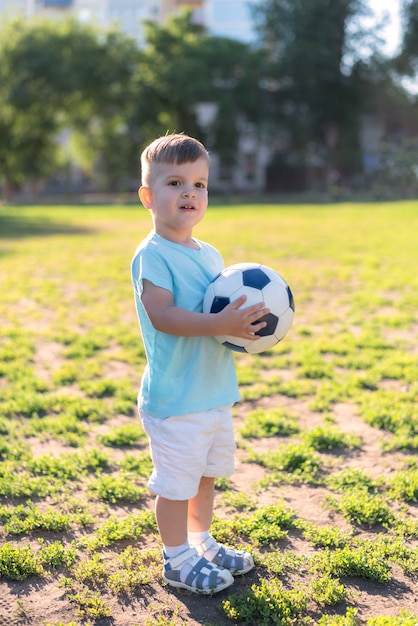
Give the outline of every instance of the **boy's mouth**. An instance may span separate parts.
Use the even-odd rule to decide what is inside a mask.
[[[180,207],[183,210],[193,210],[196,208],[192,205],[188,204],[185,204]]]

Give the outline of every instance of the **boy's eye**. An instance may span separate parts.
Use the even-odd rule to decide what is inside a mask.
[[[169,184],[169,185],[173,186],[177,186],[181,184],[180,183],[178,180],[172,180],[174,181],[170,181]]]
[[[196,187],[203,189],[205,188],[205,185],[204,184],[199,182],[200,183],[196,183]]]

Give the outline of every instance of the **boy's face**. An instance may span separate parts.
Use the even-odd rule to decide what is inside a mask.
[[[187,241],[191,236],[193,227],[199,223],[205,215],[208,203],[208,185],[209,165],[205,157],[201,157],[194,162],[187,162],[182,164],[158,163],[151,166],[149,185],[139,188],[139,196],[143,205],[151,211],[155,230],[158,234],[169,240],[181,242]]]

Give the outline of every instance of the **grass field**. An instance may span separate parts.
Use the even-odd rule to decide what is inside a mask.
[[[135,400],[145,359],[134,308],[129,265],[135,247],[151,228],[149,214],[139,206],[0,207],[0,624],[44,626],[160,626],[245,624],[249,626],[289,625],[354,626],[418,626],[418,201],[380,204],[213,206],[195,234],[219,248],[227,265],[243,261],[260,261],[277,269],[290,282],[297,310],[291,331],[277,347],[260,355],[235,355],[243,400],[234,408],[237,445],[237,470],[232,478],[217,481],[214,532],[219,540],[252,549],[257,568],[214,598],[197,597],[165,587],[160,580],[160,545],[146,483],[150,468],[147,443],[136,413]]]

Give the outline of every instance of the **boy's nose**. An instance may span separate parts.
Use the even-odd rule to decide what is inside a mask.
[[[192,187],[191,189],[185,189],[183,192],[183,196],[186,197],[195,197],[195,191]]]

